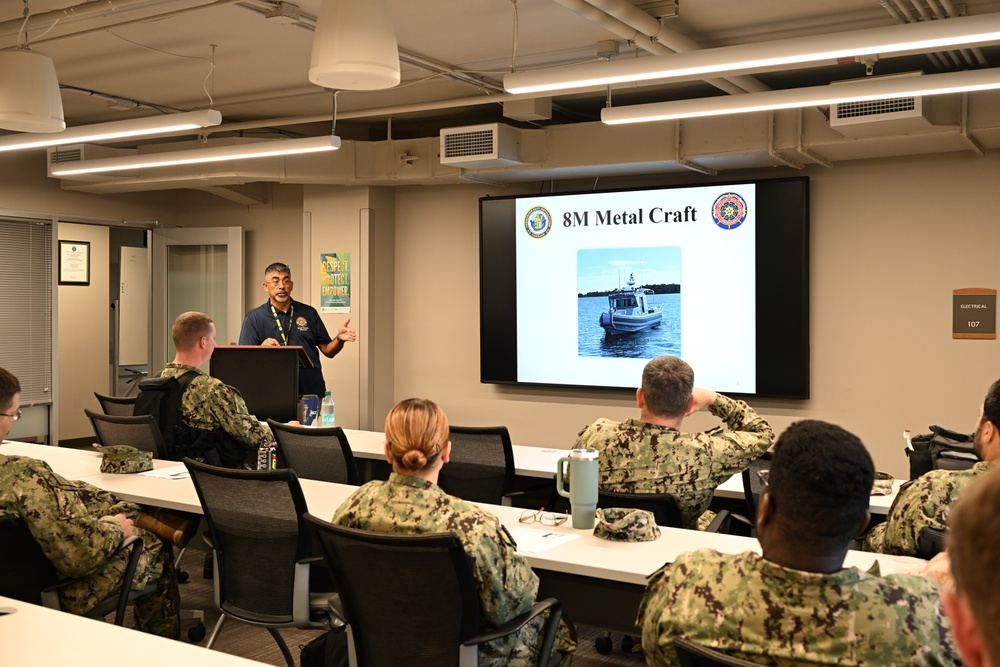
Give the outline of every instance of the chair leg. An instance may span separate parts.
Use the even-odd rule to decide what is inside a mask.
[[[206,646],[207,649],[211,649],[213,646],[227,618],[225,614],[221,614],[213,629]]]
[[[267,629],[278,645],[285,660],[288,667],[296,667],[294,660],[285,642],[278,631],[274,628],[268,627]]]

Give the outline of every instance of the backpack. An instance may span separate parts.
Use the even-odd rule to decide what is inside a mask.
[[[914,479],[927,472],[938,469],[961,470],[970,468],[980,460],[973,447],[973,435],[960,433],[938,426],[929,426],[931,433],[918,435],[911,439],[912,449],[904,450],[909,460],[910,479]]]
[[[158,377],[142,379],[138,384],[139,391],[133,411],[134,415],[151,415],[157,423],[165,442],[164,457],[170,460],[180,460],[185,457],[199,459],[213,465],[234,468],[242,467],[247,449],[221,428],[210,430],[191,427],[183,423],[181,415],[182,398],[188,386],[199,374],[195,371],[189,371],[178,377]]]

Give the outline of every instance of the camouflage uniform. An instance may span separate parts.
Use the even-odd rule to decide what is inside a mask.
[[[434,484],[420,479],[392,473],[387,481],[371,481],[357,490],[335,512],[332,523],[354,528],[386,533],[429,533],[452,532],[458,535],[469,558],[473,573],[480,585],[481,630],[488,631],[527,611],[533,605],[539,582],[525,559],[515,553],[516,547],[512,537],[495,516],[468,502],[447,494]],[[516,667],[536,664],[537,651],[541,622],[537,619],[515,635],[479,645],[479,666],[508,665]],[[569,653],[576,648],[566,624],[562,623],[555,643],[556,649]]]
[[[903,484],[886,517],[886,521],[873,527],[864,539],[862,550],[888,554],[916,556],[919,533],[925,527],[943,530],[947,527],[947,515],[952,504],[968,483],[991,466],[990,462],[982,461],[975,464],[971,469],[958,471],[934,470]]]
[[[642,645],[649,665],[679,665],[671,640],[679,635],[705,646],[756,662],[786,666],[807,664],[891,666],[899,664],[921,666],[962,665],[949,625],[940,607],[938,585],[929,579],[912,575],[892,575],[882,578],[849,567],[828,575],[784,568],[752,552],[728,556],[709,549],[683,554],[650,577],[637,622],[642,629]]]
[[[108,559],[123,540],[122,527],[113,515],[122,514],[134,520],[140,512],[139,506],[119,500],[108,492],[83,482],[69,481],[54,473],[45,462],[26,457],[0,455],[0,515],[21,517],[59,574],[64,577],[83,579],[62,589],[59,593],[62,609],[77,614],[84,614],[118,589],[126,566],[127,553]],[[155,592],[135,599],[136,625],[140,630],[175,639],[179,637],[179,596],[171,549],[153,533],[135,527],[134,533],[143,539],[143,550],[136,571],[132,589],[141,590],[153,579],[157,584]]]
[[[262,425],[255,416],[250,414],[243,399],[237,390],[217,379],[209,376],[196,367],[174,363],[168,363],[162,373],[163,377],[179,377],[192,370],[197,371],[200,375],[191,381],[184,393],[181,404],[182,422],[190,427],[208,430],[221,429],[252,450],[255,459],[258,447],[275,445],[275,440],[269,429]]]
[[[673,496],[681,512],[685,528],[696,528],[699,517],[710,504],[715,488],[732,475],[740,472],[769,448],[773,441],[773,429],[745,403],[719,394],[708,410],[724,421],[731,430],[689,434],[670,427],[654,425],[634,419],[618,422],[602,419],[580,431],[577,444],[582,447],[592,447],[600,451],[599,486],[606,491],[630,493],[668,493]]]

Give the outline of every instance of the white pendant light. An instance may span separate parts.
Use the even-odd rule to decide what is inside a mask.
[[[27,49],[19,49],[0,52],[0,128],[14,131],[31,132],[57,132],[65,129],[62,101],[53,61],[47,56]]]
[[[385,0],[323,0],[318,14],[308,78],[312,83],[326,88],[338,90],[376,90],[394,87],[400,83],[400,68],[394,27]]]

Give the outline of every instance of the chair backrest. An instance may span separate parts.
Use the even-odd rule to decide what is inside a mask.
[[[742,474],[746,504],[747,518],[756,526],[756,510],[761,495],[766,487],[760,472],[769,471],[771,464],[770,455],[765,455],[751,462],[748,468],[743,470]]]
[[[657,525],[668,527],[683,527],[683,518],[674,498],[668,494],[646,494],[613,492],[598,490],[598,508],[610,508],[614,507],[639,509],[648,511],[654,514]]]
[[[95,392],[95,395],[105,415],[126,416],[132,416],[134,407],[136,400],[136,396],[126,397],[118,397],[105,395]]]
[[[450,439],[452,445],[450,461],[441,468],[438,485],[447,493],[469,501],[497,504],[503,504],[503,497],[512,490],[514,479],[513,451],[508,430],[505,426],[489,427],[470,427],[450,426]]]
[[[939,553],[945,550],[946,542],[946,531],[937,529],[930,527],[923,527],[918,536],[917,555],[918,557],[929,560]]]
[[[311,539],[300,518],[308,509],[295,472],[289,469],[265,470],[240,470],[213,466],[184,458],[183,462],[189,470],[208,524],[217,566],[215,581],[219,606],[233,616],[267,624],[291,623],[293,619],[293,604],[296,598],[295,581],[296,562],[310,556]]]
[[[57,582],[56,570],[30,532],[24,521],[18,516],[0,516],[0,585],[0,595],[35,604],[42,604],[41,593],[43,589]]]
[[[460,645],[479,632],[479,608],[478,587],[460,540],[453,534],[383,534],[332,525],[311,515],[306,515],[305,521],[314,528],[335,577],[358,666],[419,664],[458,665]]]
[[[355,460],[346,436],[342,428],[338,427],[314,428],[310,427],[292,426],[268,419],[267,422],[277,442],[280,458],[284,460],[284,465],[294,470],[300,478],[355,485],[359,485],[359,476]]]
[[[676,649],[681,667],[759,667],[761,663],[752,662],[724,654],[681,637],[676,637],[673,641],[674,648]]]
[[[128,445],[143,451],[151,452],[155,458],[161,458],[165,447],[162,435],[154,419],[150,415],[128,416],[120,416],[100,414],[85,408],[85,412],[91,422],[98,442],[101,446],[122,445]]]

